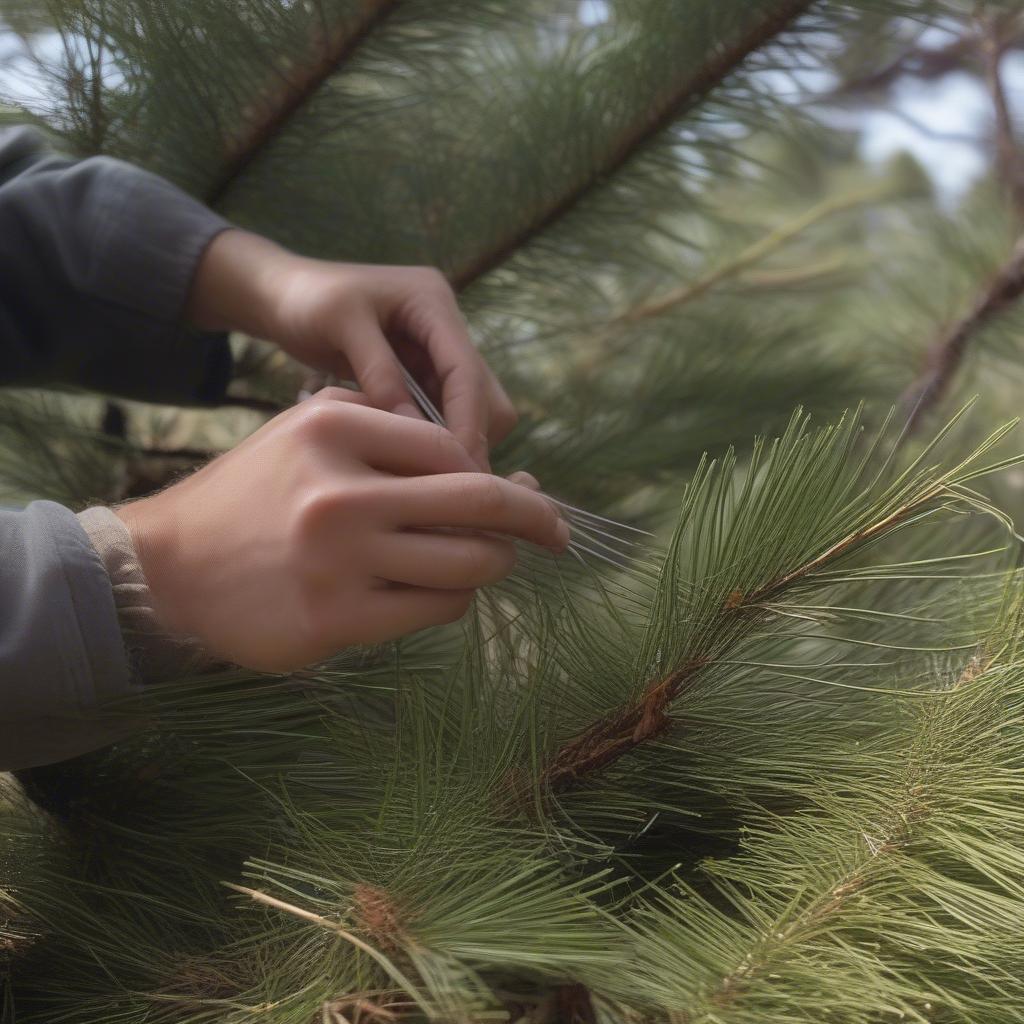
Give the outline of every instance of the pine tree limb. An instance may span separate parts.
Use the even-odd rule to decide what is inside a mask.
[[[902,403],[907,416],[907,432],[916,430],[929,410],[943,398],[962,362],[971,338],[1024,294],[1024,234],[1016,243],[1009,259],[978,295],[970,311],[947,328],[931,347],[923,371],[904,393]],[[996,166],[1018,219],[1024,220],[1024,157],[1017,144],[1001,70],[1002,59],[1014,37],[1011,31],[1017,23],[1014,17],[992,17],[981,19],[979,36],[976,42],[984,61],[986,79],[994,106],[997,143]]]
[[[222,169],[207,191],[204,201],[211,206],[219,205],[237,180],[334,73],[379,24],[391,14],[402,0],[363,0],[360,15],[351,22],[331,30],[324,24],[319,25],[314,36],[315,54],[307,61],[297,62],[297,72],[287,77],[284,85],[268,103],[261,106],[259,117],[244,125],[235,138],[229,141]]]
[[[1024,295],[1024,235],[1017,242],[1009,258],[977,296],[970,310],[944,330],[930,348],[924,370],[905,392],[901,404],[907,415],[907,428],[911,433],[918,428],[927,414],[945,394],[962,362],[970,340]]]
[[[835,215],[867,203],[879,201],[890,191],[888,186],[873,186],[849,194],[828,199],[816,204],[792,220],[772,230],[740,252],[734,259],[708,272],[697,280],[680,286],[657,298],[633,307],[614,321],[632,323],[662,314],[701,297],[723,282],[734,278],[798,237],[810,228]]]
[[[735,622],[735,615],[756,608],[855,549],[889,532],[943,492],[944,485],[937,482],[888,515],[851,533],[819,554],[781,576],[746,594],[736,591],[729,595],[716,622],[708,630],[704,639],[704,651],[695,654],[666,676],[649,683],[637,701],[609,715],[561,745],[541,772],[541,784],[544,791],[561,792],[598,773],[657,737],[671,726],[670,706],[716,658],[716,648]]]
[[[928,746],[919,742],[913,745],[907,756],[906,773],[902,783],[901,799],[888,808],[875,835],[861,834],[866,852],[823,893],[811,901],[789,920],[776,920],[762,930],[766,937],[755,956],[746,958],[738,967],[723,976],[717,986],[703,997],[705,1009],[699,1012],[683,1011],[678,1018],[678,1024],[694,1024],[708,1019],[708,1015],[731,1008],[753,980],[772,967],[773,962],[804,935],[819,934],[818,927],[843,911],[872,881],[874,874],[883,868],[892,857],[907,847],[913,838],[914,828],[926,819],[931,809],[928,798],[929,766],[921,747]],[[970,659],[950,688],[950,694],[974,682],[988,670],[994,660],[979,653]]]
[[[749,57],[786,29],[794,20],[812,7],[814,0],[779,0],[767,14],[736,39],[717,48],[707,62],[695,70],[683,69],[684,73],[653,101],[647,112],[619,139],[613,142],[604,158],[579,180],[573,183],[560,195],[554,196],[547,205],[535,211],[509,236],[465,265],[454,269],[449,276],[453,286],[460,291],[504,263],[524,245],[556,223],[622,167],[648,143],[676,120],[687,107],[717,86]]]

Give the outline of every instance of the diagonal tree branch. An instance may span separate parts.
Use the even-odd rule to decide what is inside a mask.
[[[1024,295],[1024,234],[1018,240],[1008,260],[978,294],[970,310],[945,329],[931,346],[922,372],[904,393],[901,404],[907,416],[907,432],[913,432],[947,391],[962,362],[971,338]],[[1024,155],[1018,147],[1001,71],[1002,58],[1009,44],[1008,28],[1016,24],[1014,18],[993,16],[981,20],[978,42],[984,62],[986,78],[994,105],[997,142],[996,167],[1018,219],[1024,220]]]
[[[685,109],[717,86],[746,59],[783,31],[798,17],[812,7],[814,0],[778,0],[740,36],[719,46],[707,62],[695,69],[682,67],[680,75],[620,139],[614,141],[601,161],[559,195],[552,196],[548,205],[537,209],[504,239],[463,266],[453,269],[449,277],[455,289],[463,289],[510,258],[525,244],[561,219],[589,194],[625,165],[642,147],[670,125]]]
[[[212,207],[221,203],[234,183],[278,135],[300,109],[306,105],[329,77],[333,74],[380,23],[390,15],[402,0],[363,0],[360,14],[352,20],[331,29],[322,22],[318,23],[314,36],[315,51],[307,62],[301,63],[266,104],[262,104],[251,122],[244,125],[229,143],[222,168],[205,195],[205,202]]]
[[[918,428],[926,415],[939,401],[947,391],[962,362],[969,343],[972,338],[1024,295],[1024,235],[1016,244],[1008,260],[982,290],[968,312],[944,330],[931,347],[924,370],[905,392],[901,404],[907,415],[907,428],[910,433]]]

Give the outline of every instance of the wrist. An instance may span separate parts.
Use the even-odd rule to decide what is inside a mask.
[[[218,235],[206,249],[198,266],[187,309],[189,319],[201,329],[224,331],[238,330],[256,337],[276,340],[280,333],[279,314],[279,297],[303,260],[270,240],[243,230],[233,228]]]
[[[191,637],[170,631],[154,605],[153,594],[137,551],[134,538],[124,519],[111,508],[95,505],[79,514],[78,518],[107,572],[133,682],[145,684],[173,679],[208,667],[210,662],[201,644]]]
[[[140,569],[148,584],[150,601],[154,615],[163,630],[170,634],[184,636],[192,634],[187,614],[188,602],[179,600],[176,567],[180,570],[181,564],[177,551],[180,546],[177,542],[174,516],[165,514],[160,504],[162,496],[158,494],[111,510],[121,520],[131,540]]]

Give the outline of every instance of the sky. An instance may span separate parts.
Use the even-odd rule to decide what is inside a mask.
[[[895,89],[891,110],[874,109],[835,119],[840,123],[860,131],[860,153],[871,163],[883,163],[902,151],[912,153],[931,175],[941,196],[951,205],[984,173],[990,162],[985,151],[992,133],[992,102],[985,88],[979,81],[964,73],[954,73],[933,82],[906,80]],[[1013,54],[1003,61],[1003,79],[1011,109],[1015,112],[1024,139],[1024,54]],[[598,24],[606,19],[608,12],[605,0],[580,0],[579,17],[587,24]],[[920,39],[926,46],[939,46],[950,37],[940,30],[930,30]]]
[[[895,94],[895,112],[871,111],[862,116],[862,153],[871,161],[884,160],[900,150],[910,151],[927,167],[942,192],[954,198],[984,172],[986,165],[984,150],[976,140],[990,138],[992,129],[992,102],[983,84],[965,74],[954,73],[936,82],[905,81]],[[1009,103],[1024,136],[1024,55],[1016,54],[1004,60],[1003,77]]]

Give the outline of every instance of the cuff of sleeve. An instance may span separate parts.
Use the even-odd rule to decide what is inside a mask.
[[[105,567],[110,580],[119,622],[134,680],[141,683],[152,683],[165,681],[203,670],[213,664],[195,638],[172,636],[164,630],[152,606],[152,596],[129,532],[119,517],[109,508],[96,506],[79,513],[78,519]]]
[[[95,159],[108,165],[109,174],[104,215],[98,222],[97,252],[104,254],[94,265],[97,275],[92,288],[93,294],[109,302],[171,323],[180,324],[188,295],[203,252],[217,235],[233,226],[228,221],[165,180],[133,166],[103,156]]]

